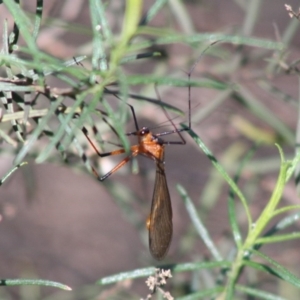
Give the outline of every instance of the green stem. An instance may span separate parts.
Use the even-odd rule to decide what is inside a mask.
[[[276,214],[276,208],[279,202],[282,197],[283,190],[285,185],[287,176],[287,172],[291,164],[291,163],[284,160],[283,154],[281,149],[279,148],[280,153],[282,162],[278,178],[276,185],[269,202],[255,223],[253,224],[248,233],[248,235],[244,243],[238,252],[228,277],[228,281],[225,289],[221,295],[216,299],[221,300],[226,299],[232,299],[234,292],[234,288],[242,269],[244,265],[244,258],[246,253],[250,251],[257,242],[257,240],[264,230],[270,221]]]

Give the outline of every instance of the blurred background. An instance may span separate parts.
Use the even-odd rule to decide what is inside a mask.
[[[1,278],[35,277],[62,282],[74,288],[73,296],[34,287],[0,290],[1,299],[27,299],[43,299],[44,293],[53,295],[49,299],[88,299],[97,294],[97,288],[90,286],[101,277],[158,264],[149,254],[147,233],[144,227],[144,222],[149,214],[154,183],[155,167],[153,161],[143,158],[138,159],[139,172],[135,175],[130,164],[103,183],[98,182],[85,168],[79,157],[71,157],[69,165],[64,163],[57,151],[48,162],[37,164],[32,157],[26,160],[30,163],[19,169],[0,189],[0,207],[1,213],[0,236]],[[239,95],[231,90],[220,90],[209,88],[191,87],[192,119],[192,128],[199,135],[230,174],[234,175],[239,163],[253,145],[260,142],[252,160],[244,169],[239,185],[249,201],[253,216],[257,216],[266,204],[275,186],[280,163],[276,142],[282,146],[287,157],[293,157],[295,146],[299,85],[297,64],[292,65],[299,58],[299,21],[290,18],[281,0],[249,1],[234,0],[226,1],[209,0],[189,1],[169,0],[149,24],[160,30],[168,28],[189,35],[195,33],[219,33],[254,37],[276,42],[284,41],[286,49],[282,52],[255,47],[233,45],[229,43],[212,45],[202,57],[192,74],[192,79],[209,78],[221,81],[238,89]],[[167,178],[173,206],[174,235],[170,249],[164,263],[183,262],[207,259],[210,254],[196,234],[183,202],[176,189],[178,182],[185,187],[197,208],[220,252],[228,253],[233,244],[228,218],[227,206],[228,186],[212,167],[210,162],[187,133],[183,133],[187,145],[167,146],[165,157]],[[45,1],[42,25],[37,41],[39,48],[50,55],[65,60],[81,55],[89,55],[92,51],[92,36],[89,7],[87,1],[77,0]],[[157,74],[187,79],[187,73],[209,43],[208,41],[200,46],[196,44],[192,47],[179,43],[157,46],[156,50],[165,53],[163,57],[141,60],[123,68],[130,74]],[[139,126],[149,126],[155,132],[172,130],[172,126],[159,106],[146,102],[129,99],[137,114]],[[188,87],[158,86],[159,96],[165,102],[181,109],[186,114],[179,117],[175,114],[171,114],[175,124],[187,123],[188,101]],[[266,251],[275,259],[287,266],[295,274],[299,275],[299,242],[295,241],[276,246],[266,246]],[[117,291],[128,290],[137,297],[146,297],[147,292],[143,279],[108,287],[107,294],[102,294],[96,299],[108,299],[110,294],[117,295]],[[107,16],[114,33],[121,32],[125,1],[104,1],[107,8]],[[101,174],[116,164],[121,158],[98,160],[92,148],[86,145],[86,150],[95,165],[101,163]],[[2,152],[0,159],[0,172],[4,175],[11,167],[16,150]],[[283,202],[290,205],[299,203],[294,183],[290,182],[285,190]],[[259,279],[267,288],[281,295],[286,295],[291,292],[292,287],[276,286],[266,277]],[[154,84],[134,87],[132,91],[156,99]],[[4,5],[0,5],[0,20],[7,18],[11,26],[11,18]],[[179,274],[176,281],[184,291],[188,274]],[[246,229],[246,220],[242,208],[237,204],[240,214],[240,225]],[[21,5],[30,13],[34,12],[35,6],[28,1]],[[47,84],[51,86],[64,87],[61,82],[50,78]],[[129,118],[126,132],[135,131],[133,120]],[[152,5],[152,1],[145,1],[143,7],[144,14]],[[81,63],[88,71],[92,66],[87,58]],[[297,11],[299,2],[295,0],[290,0],[289,4]],[[82,133],[78,130],[78,139],[83,143],[87,144]],[[108,133],[106,139],[117,143],[116,137]],[[171,135],[169,140],[178,140],[179,136]],[[252,5],[253,15],[247,11]],[[106,149],[115,149],[112,144]]]

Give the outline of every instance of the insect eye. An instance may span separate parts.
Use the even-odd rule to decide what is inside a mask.
[[[145,135],[149,133],[149,131],[150,133],[149,128],[145,127],[143,127],[141,131],[141,135]]]

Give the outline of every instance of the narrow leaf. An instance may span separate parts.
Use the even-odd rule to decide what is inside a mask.
[[[259,238],[256,240],[256,244],[266,244],[275,243],[292,240],[295,239],[299,239],[300,237],[300,232],[294,232],[292,233],[287,234],[272,236]]]
[[[47,280],[33,279],[3,279],[1,280],[0,281],[0,285],[5,286],[27,285],[35,285],[44,286],[55,287],[61,289],[70,291],[72,288],[68,286],[61,283]]]
[[[173,272],[181,272],[198,270],[202,269],[221,268],[229,267],[232,263],[228,261],[222,261],[220,262],[201,262],[189,263],[170,265],[163,265],[157,267],[164,269],[169,269]],[[137,269],[132,271],[126,272],[121,273],[103,278],[98,281],[97,284],[103,285],[117,282],[128,279],[132,279],[136,278],[145,277],[155,274],[156,270],[154,267],[149,267],[151,268]]]
[[[259,299],[274,300],[286,300],[286,299],[279,296],[256,289],[245,286],[240,285],[236,285],[236,290],[243,292],[248,295],[253,296],[255,296],[255,299]]]
[[[273,267],[271,268],[276,275],[281,278],[293,285],[297,287],[300,287],[300,278],[294,275],[284,267],[269,257],[262,253],[258,251],[254,250],[252,250],[253,253],[268,261]]]
[[[210,150],[209,150],[201,139],[193,130],[188,128],[185,124],[181,124],[182,128],[186,129],[194,140],[203,151],[214,166],[219,172],[227,182],[232,190],[235,192],[241,201],[244,207],[246,214],[248,222],[248,224],[249,230],[252,223],[252,219],[250,213],[247,203],[247,202],[243,194],[239,188],[235,183],[230,177],[222,166],[214,156]]]
[[[188,195],[186,191],[182,186],[178,184],[177,189],[180,195],[184,201],[185,205],[193,224],[197,232],[214,258],[214,259],[218,261],[222,261],[223,259],[209,234],[208,230],[207,230],[202,222],[192,201]]]

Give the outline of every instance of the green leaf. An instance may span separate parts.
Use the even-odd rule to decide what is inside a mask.
[[[296,155],[292,161],[290,166],[287,172],[286,180],[288,181],[290,178],[294,173],[297,167],[299,167],[300,157],[300,152],[299,148],[295,148],[297,149],[297,151]]]
[[[112,50],[110,54],[110,69],[114,72],[119,65],[121,60],[125,54],[128,50],[128,46],[132,38],[137,30],[139,21],[141,17],[142,7],[142,0],[126,0],[126,6],[124,19],[122,28],[121,39]]]
[[[146,277],[155,274],[157,268],[168,269],[175,273],[180,272],[191,271],[203,269],[220,268],[225,268],[230,266],[232,262],[226,261],[222,261],[218,262],[199,262],[179,264],[169,265],[162,265],[155,268],[153,267],[146,268],[133,270],[134,271],[125,272],[110,276],[100,279],[96,284],[104,285],[113,283],[128,279],[133,279],[137,278]]]
[[[255,296],[255,299],[259,299],[274,300],[286,300],[286,299],[270,293],[256,289],[241,285],[236,285],[235,287],[237,291],[240,291],[246,294],[251,296]]]
[[[233,235],[233,237],[238,249],[240,249],[242,245],[242,237],[238,224],[236,214],[235,204],[234,195],[231,191],[230,193],[231,195],[228,200],[228,209],[229,221]]]
[[[260,271],[265,272],[269,274],[271,273],[273,276],[274,274],[271,270],[271,268],[267,265],[248,260],[246,260],[242,263],[246,266],[248,266],[252,268]]]
[[[192,87],[203,87],[221,90],[224,90],[228,88],[228,85],[219,81],[208,79],[193,80],[170,77],[164,76],[163,77],[155,75],[132,75],[127,77],[128,83],[129,84],[133,85],[146,84],[152,84],[165,85],[183,87],[191,86]]]
[[[252,253],[268,261],[272,266],[270,268],[275,275],[289,283],[295,286],[300,288],[300,278],[299,278],[291,273],[284,267],[269,257],[264,254],[260,252],[255,250],[251,250]]]
[[[120,274],[113,275],[106,277],[103,278],[98,281],[97,280],[97,284],[103,285],[110,284],[121,281],[129,279],[133,279],[138,278],[151,276],[151,275],[155,274],[156,270],[154,267],[150,267],[150,268],[139,269],[131,271],[119,273]]]
[[[0,183],[0,187],[12,174],[13,173],[22,166],[27,164],[27,162],[23,162],[19,164],[12,168],[6,175],[1,178]]]
[[[243,194],[235,183],[230,177],[223,167],[222,167],[212,153],[206,146],[199,136],[191,129],[188,128],[185,124],[181,124],[182,128],[186,129],[194,140],[203,151],[214,166],[219,172],[227,182],[234,193],[236,193],[243,205],[246,213],[248,224],[249,230],[252,223],[252,219],[250,213],[247,203],[247,202]]]
[[[294,224],[296,223],[294,222],[298,222],[299,218],[300,212],[297,213],[292,215],[290,215],[281,220],[267,231],[263,236],[262,239],[272,236],[279,231],[283,230]],[[263,245],[260,243],[256,242],[255,249],[256,250],[257,250]],[[275,212],[277,212],[281,211],[281,209],[280,209]],[[291,208],[291,206],[287,207],[290,208]],[[277,215],[276,213],[275,215]],[[259,239],[260,241],[260,238]]]
[[[70,287],[61,283],[47,280],[35,279],[3,279],[0,281],[0,285],[7,286],[26,285],[33,285],[46,286],[53,287],[69,291],[72,290]]]
[[[278,230],[283,230],[299,221],[300,216],[300,212],[297,212],[297,213],[287,216],[283,219],[278,222],[270,231],[275,232],[280,231]],[[268,233],[265,235],[266,236]]]
[[[140,20],[142,9],[142,1],[140,0],[126,0],[126,7],[124,20],[122,28],[122,40],[126,41],[126,45],[128,43],[136,32]]]
[[[153,4],[151,8],[149,8],[146,14],[141,21],[140,24],[144,25],[149,23],[158,13],[162,8],[168,1],[169,0],[156,0],[154,4]]]
[[[108,69],[107,58],[105,47],[105,41],[110,43],[112,39],[112,34],[108,23],[108,19],[105,15],[105,9],[102,1],[94,0],[90,0],[90,11],[93,35],[93,48],[92,61],[93,69],[97,71],[100,67],[100,70],[104,71]]]
[[[30,137],[20,150],[14,161],[17,164],[21,162],[30,150],[36,141],[38,140],[39,136],[46,126],[50,119],[52,117],[56,110],[63,100],[62,96],[61,98],[58,98],[55,102],[51,102],[51,105],[47,115],[46,115],[42,118]]]
[[[273,216],[276,216],[280,214],[288,212],[292,210],[300,210],[300,205],[289,205],[291,206],[286,206],[278,209],[274,212]],[[293,218],[296,218],[298,214],[298,213],[296,214],[292,214]],[[294,219],[294,222],[298,220]],[[291,217],[290,215],[289,217]]]
[[[247,238],[245,248],[251,248],[256,240],[262,233],[270,221],[276,213],[276,209],[281,199],[284,187],[285,187],[287,170],[290,164],[289,162],[284,161],[283,153],[280,147],[276,145],[279,150],[282,162],[281,163],[280,172],[276,184],[269,201],[260,215]]]
[[[180,195],[184,201],[185,205],[193,224],[197,232],[201,238],[208,249],[211,253],[215,260],[220,261],[224,260],[223,259],[217,248],[214,243],[210,236],[208,231],[205,227],[201,220],[193,203],[186,191],[182,186],[178,184],[177,189]]]
[[[279,50],[283,48],[285,44],[274,42],[269,40],[263,39],[252,38],[248,36],[238,36],[226,35],[222,33],[207,33],[188,35],[174,33],[174,34],[169,33],[166,37],[159,38],[153,41],[149,41],[133,44],[130,49],[131,51],[135,51],[153,46],[154,45],[163,45],[176,43],[180,43],[192,45],[195,45],[195,43],[204,42],[208,42],[212,43],[218,41],[221,43],[227,43],[239,45],[245,45],[263,48],[268,49]]]
[[[285,241],[289,241],[295,239],[299,239],[300,237],[300,232],[294,232],[292,233],[286,234],[273,236],[267,237],[258,238],[256,241],[256,244],[265,244],[276,243]]]
[[[32,51],[32,55],[38,51],[37,46],[36,46],[33,34],[33,27],[29,19],[22,9],[20,7],[15,1],[7,0],[3,0],[4,3],[11,14],[18,27],[19,31],[20,29],[21,34],[30,50]]]
[[[229,193],[228,207],[229,215],[229,219],[234,239],[236,244],[239,249],[242,247],[242,236],[240,231],[239,228],[236,214],[234,197],[234,193],[231,189]],[[255,151],[256,151],[257,145],[254,145],[248,152],[239,165],[238,169],[234,178],[234,181],[237,185],[241,174],[242,170],[252,157]],[[247,209],[249,210],[249,206]]]
[[[35,40],[37,39],[41,23],[42,18],[43,6],[43,0],[37,0],[37,5],[35,15],[35,21],[34,25],[33,36]]]

